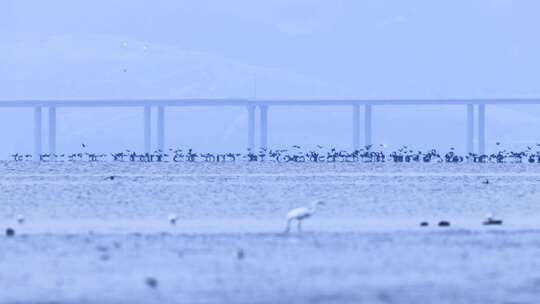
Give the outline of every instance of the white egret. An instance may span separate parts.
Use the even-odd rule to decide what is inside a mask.
[[[316,213],[318,207],[325,205],[323,201],[318,200],[313,202],[311,207],[302,207],[293,209],[287,213],[286,217],[287,223],[286,230],[285,228],[285,233],[288,233],[290,231],[290,227],[293,220],[297,220],[297,228],[300,233],[301,229],[301,224],[303,220],[312,216]]]

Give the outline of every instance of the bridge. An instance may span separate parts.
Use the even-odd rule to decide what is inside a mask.
[[[268,140],[268,119],[270,107],[303,106],[332,106],[347,107],[351,109],[352,128],[351,133],[353,150],[357,150],[364,146],[371,145],[373,140],[373,111],[378,106],[463,106],[466,119],[465,147],[468,153],[485,154],[486,106],[507,105],[523,105],[540,104],[540,98],[496,98],[492,99],[385,99],[373,100],[351,99],[288,99],[276,100],[254,99],[156,99],[134,100],[22,100],[0,101],[0,108],[33,108],[34,118],[34,139],[33,159],[38,159],[43,151],[43,125],[42,121],[43,109],[47,109],[48,119],[48,152],[52,155],[56,153],[57,132],[56,128],[57,108],[81,108],[134,107],[142,109],[142,113],[144,145],[144,152],[148,153],[152,152],[152,108],[157,109],[156,125],[157,129],[157,144],[154,149],[165,151],[165,109],[171,107],[186,107],[190,106],[217,107],[242,107],[246,109],[248,117],[247,122],[247,148],[255,152],[255,140],[256,134],[255,117],[258,112],[260,118],[259,135],[260,149],[267,148]],[[475,120],[478,125],[477,142],[478,146],[474,148],[474,132]],[[363,143],[360,139],[363,128]]]

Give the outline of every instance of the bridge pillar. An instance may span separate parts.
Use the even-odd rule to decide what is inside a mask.
[[[485,154],[485,143],[486,139],[485,132],[485,104],[479,104],[478,107],[478,153],[482,155],[483,154]]]
[[[466,152],[467,154],[472,153],[474,153],[474,146],[473,142],[474,138],[474,105],[472,104],[468,104],[466,105],[467,109],[467,113],[466,134]]]
[[[165,111],[164,106],[158,106],[157,109],[157,149],[163,152],[164,152],[165,146]]]
[[[151,107],[149,106],[144,106],[144,121],[143,125],[144,131],[144,152],[147,153],[151,153]]]
[[[353,151],[359,150],[360,148],[360,105],[356,104],[354,104],[352,110],[353,121],[352,126],[353,130],[352,134]]]
[[[268,106],[266,105],[261,105],[260,108],[260,148],[263,149],[267,149],[268,143]]]
[[[248,105],[247,108],[248,119],[246,120],[248,121],[247,126],[248,130],[247,131],[247,147],[251,152],[255,152],[255,106],[253,105]]]
[[[53,106],[48,108],[48,125],[49,123],[48,130],[49,141],[48,144],[50,157],[51,161],[55,159],[56,149],[56,125],[57,127],[56,118],[56,107]]]
[[[365,132],[364,136],[365,142],[365,146],[369,146],[372,145],[372,105],[368,104],[369,105],[365,105],[364,121],[365,127],[364,132]]]
[[[38,106],[34,107],[34,146],[32,159],[35,161],[39,161],[41,160],[42,148],[42,108],[41,106]]]

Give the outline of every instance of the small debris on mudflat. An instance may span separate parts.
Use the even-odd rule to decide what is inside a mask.
[[[97,245],[96,248],[97,251],[102,252],[106,252],[110,249],[106,246],[104,245]]]
[[[110,260],[110,255],[105,253],[106,254],[101,254],[99,258],[101,259],[99,260],[106,261]]]
[[[7,228],[5,231],[5,235],[8,237],[12,237],[15,236],[15,230],[12,228]]]
[[[448,221],[440,221],[438,224],[439,227],[448,227],[450,226],[450,222]]]
[[[421,227],[425,227],[429,226],[429,223],[426,221],[422,222],[420,224]]]
[[[244,250],[240,248],[240,249],[237,250],[236,255],[237,259],[239,260],[243,260],[245,258],[245,254]]]
[[[145,283],[148,287],[153,288],[157,288],[158,284],[158,282],[156,278],[151,277],[147,277],[145,280]]]
[[[485,220],[483,223],[483,225],[502,225],[503,223],[504,222],[500,219],[495,219],[492,213],[488,213],[486,216]]]
[[[175,225],[178,219],[178,216],[176,214],[173,213],[169,214],[168,219],[168,220],[171,225]]]
[[[503,220],[497,219],[486,219],[483,223],[483,225],[501,225],[503,224]]]

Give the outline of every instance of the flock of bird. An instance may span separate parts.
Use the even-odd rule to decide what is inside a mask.
[[[416,151],[404,146],[392,152],[384,152],[385,145],[379,145],[378,149],[372,145],[352,152],[333,148],[326,150],[321,146],[317,146],[318,149],[306,151],[296,145],[289,149],[262,149],[258,151],[248,151],[244,153],[199,153],[191,149],[184,150],[180,149],[170,149],[166,151],[157,150],[152,153],[139,153],[128,150],[121,152],[108,154],[86,153],[60,154],[56,155],[46,154],[40,155],[40,161],[87,161],[91,162],[102,161],[137,162],[199,162],[214,163],[243,161],[252,162],[260,162],[271,161],[279,163],[378,163],[386,162],[403,163],[461,163],[465,162],[480,163],[540,163],[540,144],[536,144],[537,150],[533,150],[532,145],[521,151],[514,151],[502,150],[489,154],[479,154],[471,153],[464,155],[457,154],[454,148],[450,148],[449,152],[441,153],[434,149],[426,151]],[[16,153],[11,156],[14,161],[32,160],[32,155]]]

